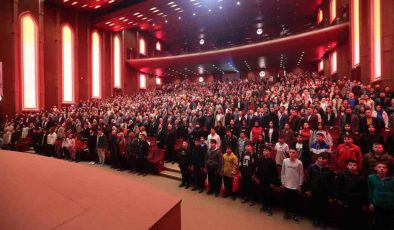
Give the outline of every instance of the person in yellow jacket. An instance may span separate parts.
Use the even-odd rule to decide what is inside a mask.
[[[226,148],[226,153],[223,154],[223,164],[222,172],[224,185],[225,189],[224,197],[225,199],[228,195],[232,195],[231,196],[234,201],[236,199],[235,194],[232,189],[233,181],[233,179],[237,173],[238,167],[238,159],[236,155],[233,152],[230,146],[229,146],[227,147]]]

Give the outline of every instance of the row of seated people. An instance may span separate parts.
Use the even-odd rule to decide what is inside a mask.
[[[57,150],[53,146],[64,142],[69,131],[76,134],[80,140],[85,140],[91,156],[98,156],[97,162],[103,164],[106,160],[106,151],[111,157],[111,163],[119,167],[123,165],[127,154],[109,146],[116,146],[113,139],[121,140],[117,133],[122,133],[127,142],[130,133],[134,133],[138,137],[142,136],[155,137],[157,149],[165,149],[166,160],[173,162],[177,161],[177,150],[180,145],[178,139],[188,140],[191,149],[194,144],[194,139],[202,137],[206,140],[209,149],[213,138],[224,152],[229,145],[237,156],[241,157],[248,142],[252,142],[259,156],[262,151],[262,146],[269,145],[273,148],[275,163],[280,166],[290,149],[295,149],[305,169],[316,162],[317,156],[323,152],[328,152],[331,169],[340,173],[346,169],[346,161],[355,160],[359,168],[364,167],[364,158],[372,149],[374,143],[381,143],[389,154],[393,154],[394,135],[392,131],[394,120],[394,96],[389,86],[381,89],[379,85],[372,86],[349,80],[332,81],[315,73],[295,74],[290,73],[272,81],[261,79],[254,81],[242,80],[225,82],[168,84],[154,90],[144,91],[131,96],[126,96],[87,101],[59,109],[55,106],[49,110],[15,115],[2,121],[2,140],[4,148],[24,150],[30,145],[37,146],[46,145]],[[97,132],[106,137],[105,148],[98,148]],[[123,144],[116,149],[122,149]]]

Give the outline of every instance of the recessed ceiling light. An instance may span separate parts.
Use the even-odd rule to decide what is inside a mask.
[[[181,20],[182,19],[179,15],[178,19]]]
[[[163,14],[162,12],[161,12],[156,15],[160,15],[159,16]]]
[[[196,16],[196,13],[193,13],[193,16]]]
[[[173,9],[176,11],[181,10],[181,8],[175,8],[177,9]]]
[[[199,5],[201,3],[195,2],[197,3],[193,3],[193,5]]]
[[[151,11],[154,13],[159,12],[158,8],[157,10]]]
[[[138,18],[143,17],[143,15],[141,14],[137,16]]]
[[[135,16],[140,14],[141,13],[137,12],[133,14]]]
[[[169,7],[173,7],[172,8],[177,6],[177,4],[174,4]]]
[[[209,12],[211,12],[211,9],[208,9]]]
[[[168,23],[167,19],[166,21],[165,19],[165,23]]]
[[[171,5],[175,3],[174,2],[171,2],[167,3],[167,5]]]
[[[240,5],[240,1],[236,1],[238,2],[235,4]]]
[[[150,8],[151,12],[152,11],[156,9],[158,8],[155,7]]]
[[[98,5],[93,8],[97,9],[101,7],[101,6],[102,5]]]
[[[76,1],[71,4],[74,5],[75,5],[79,2]]]
[[[113,3],[115,0],[111,0],[107,3],[109,4]]]
[[[224,8],[221,6],[218,8],[221,10]]]

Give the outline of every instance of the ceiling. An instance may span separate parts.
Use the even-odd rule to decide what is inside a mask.
[[[163,57],[132,59],[126,61],[133,68],[145,73],[161,76],[182,76],[187,77],[201,74],[200,69],[202,69],[204,74],[221,74],[231,72],[243,72],[282,67],[286,69],[307,64],[315,63],[341,43],[348,39],[349,23],[342,23],[342,24],[329,27],[322,29],[263,42],[225,49],[189,54]]]
[[[125,0],[48,0],[46,1],[53,2],[59,4],[60,4],[65,7],[71,8],[77,10],[93,11],[97,10],[96,11],[113,6],[118,3],[123,1]]]
[[[148,58],[131,60],[127,61],[132,67],[146,73],[164,76],[173,76],[177,75],[188,76],[199,72],[201,65],[205,73],[217,73],[256,70],[266,68],[288,67],[314,63],[338,44],[348,38],[347,24],[330,31],[330,36],[320,33],[316,33],[316,14],[320,5],[327,0],[67,0],[46,0],[66,7],[81,11],[88,11],[93,17],[93,25],[99,28],[115,32],[128,29],[137,29],[150,34],[158,40],[162,40],[169,53],[162,54],[179,55],[175,57]],[[306,33],[312,33],[305,38],[292,40],[297,35]],[[177,67],[173,66],[176,60]],[[204,43],[200,44],[202,38]]]
[[[117,10],[109,11],[104,14],[99,12],[95,20],[95,25],[100,28],[113,31],[118,31],[130,28],[136,28],[148,32],[158,39],[162,40],[171,46],[171,51],[190,52],[220,48],[271,39],[279,36],[282,30],[286,30],[290,34],[298,33],[314,26],[316,11],[322,0],[211,0],[146,0]],[[258,28],[262,29],[262,34],[257,34]],[[204,45],[199,44],[203,37]]]

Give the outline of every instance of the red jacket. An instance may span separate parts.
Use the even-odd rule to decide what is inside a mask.
[[[354,160],[356,161],[358,166],[358,170],[361,171],[362,169],[362,154],[360,149],[357,145],[353,144],[349,146],[348,146],[344,144],[340,144],[337,148],[337,154],[335,167],[334,167],[337,172],[341,173],[345,171],[346,171],[346,162],[349,160]]]
[[[252,142],[256,142],[258,141],[258,137],[260,133],[261,135],[264,129],[261,127],[253,127],[251,130],[251,140]]]

